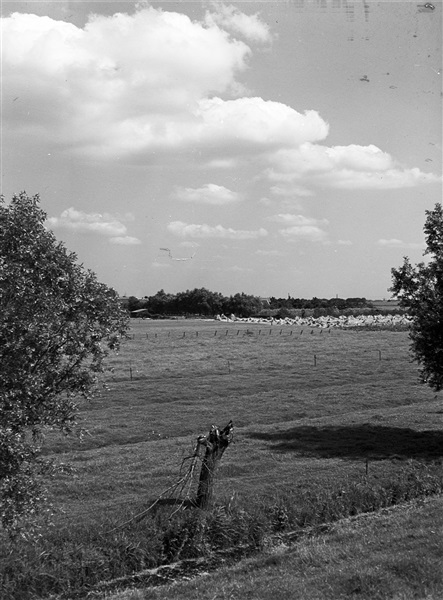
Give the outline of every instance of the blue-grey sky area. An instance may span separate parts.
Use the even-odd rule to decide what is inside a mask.
[[[40,194],[48,225],[98,278],[123,294],[141,296],[204,287],[227,295],[241,291],[262,296],[327,297],[389,297],[390,272],[407,254],[414,263],[423,260],[425,212],[442,200],[442,2],[313,0],[230,2],[184,2],[2,2],[1,187],[6,200],[21,191]]]

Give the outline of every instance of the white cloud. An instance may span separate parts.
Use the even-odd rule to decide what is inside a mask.
[[[348,240],[343,240],[339,239],[337,242],[338,245],[345,246],[349,246],[353,245],[352,241]]]
[[[125,236],[121,237],[113,237],[109,239],[110,243],[118,245],[136,245],[141,244],[141,242],[138,238],[130,236]]]
[[[239,35],[244,37],[249,40],[263,43],[271,41],[271,36],[269,28],[267,24],[260,20],[259,14],[247,15],[243,13],[231,5],[225,5],[221,3],[213,3],[213,8],[212,12],[207,12],[205,18],[207,25],[212,25],[216,24]]]
[[[200,119],[199,136],[201,141],[214,143],[231,142],[235,140],[237,144],[244,144],[260,146],[264,149],[285,146],[292,147],[307,141],[311,142],[324,139],[328,135],[329,126],[320,116],[316,110],[306,110],[303,114],[284,104],[272,101],[266,101],[259,97],[246,97],[225,101],[217,97],[201,99],[194,114]]]
[[[39,133],[56,141],[86,149],[97,154],[102,145],[104,153],[130,152],[150,147],[155,143],[172,144],[179,142],[196,123],[193,112],[200,100],[215,92],[226,93],[238,86],[235,76],[246,67],[251,50],[244,42],[231,38],[222,28],[192,21],[186,15],[147,7],[131,15],[118,13],[110,17],[92,15],[83,29],[72,24],[34,15],[16,13],[3,20],[3,51],[2,55],[3,85],[20,102],[8,103],[8,118],[21,131]]]
[[[405,242],[399,239],[393,238],[389,239],[378,239],[377,244],[383,247],[396,248],[422,249],[424,250],[425,246],[424,242],[420,243],[409,242]]]
[[[183,237],[202,238],[214,238],[235,239],[239,240],[244,239],[255,239],[267,236],[268,232],[263,228],[256,230],[236,230],[232,228],[226,228],[221,225],[212,226],[205,224],[189,224],[179,221],[175,221],[168,224],[168,230],[175,235]]]
[[[269,220],[279,223],[284,224],[301,227],[312,226],[312,225],[319,226],[327,225],[329,224],[328,220],[324,219],[319,220],[314,218],[307,217],[303,215],[297,214],[297,215],[289,213],[282,213],[269,217]]]
[[[406,169],[398,168],[375,172],[357,172],[344,169],[326,177],[325,182],[333,187],[343,189],[394,189],[415,187],[422,184],[441,182],[441,178],[431,173],[425,173],[416,168]]]
[[[146,7],[131,15],[118,13],[110,17],[92,15],[83,29],[69,23],[35,15],[16,13],[3,20],[3,86],[18,102],[4,102],[3,119],[6,132],[31,136],[59,144],[79,153],[102,158],[149,156],[152,150],[177,150],[189,147],[215,148],[228,147],[238,151],[285,147],[325,139],[329,127],[316,111],[310,110],[300,113],[287,105],[258,98],[223,99],[217,95],[237,94],[241,86],[237,78],[247,67],[252,48],[225,31],[224,26],[237,24],[236,29],[244,34],[249,29],[248,39],[264,39],[267,28],[256,16],[243,15],[237,8],[221,6],[210,26],[203,22],[193,21],[183,14]],[[213,166],[225,167],[229,162],[226,153],[212,158]]]
[[[327,233],[319,227],[314,225],[304,225],[302,226],[294,226],[287,228],[279,230],[279,232],[286,240],[294,242],[298,241],[319,242],[327,242]]]
[[[230,190],[226,187],[210,183],[198,188],[185,188],[177,187],[174,193],[174,197],[185,202],[192,202],[211,205],[224,205],[234,203],[240,200],[239,194]]]
[[[282,148],[269,156],[271,166],[266,173],[269,180],[279,182],[280,186],[273,186],[274,193],[291,189],[291,185],[302,191],[305,185],[346,189],[392,189],[410,187],[425,183],[438,182],[440,178],[432,174],[422,172],[417,168],[408,169],[401,166],[392,156],[373,145],[363,146],[352,144],[348,146],[336,146],[330,147],[306,142],[295,148]]]
[[[183,14],[147,6],[141,7],[133,14],[118,13],[111,16],[91,15],[83,29],[66,22],[32,14],[15,13],[2,20],[3,141],[10,147],[27,142],[49,143],[85,157],[132,161],[138,164],[151,161],[154,152],[157,160],[169,160],[172,152],[184,154],[190,148],[201,153],[201,165],[207,168],[231,168],[240,164],[255,164],[274,185],[271,189],[272,195],[286,197],[309,197],[317,186],[344,189],[390,189],[415,186],[441,180],[437,176],[401,166],[387,153],[373,145],[324,146],[320,144],[329,134],[329,124],[314,110],[299,112],[286,104],[257,97],[246,97],[239,78],[248,67],[253,43],[270,42],[269,28],[257,14],[247,15],[235,7],[218,4],[199,22]]]
[[[328,243],[328,233],[322,228],[330,223],[325,219],[318,220],[314,218],[310,218],[299,214],[282,213],[270,217],[271,221],[287,225],[284,229],[280,229],[279,232],[287,241],[303,241]]]
[[[280,175],[284,180],[308,173],[328,173],[334,170],[342,170],[370,172],[384,171],[394,166],[394,162],[391,156],[373,145],[364,147],[356,145],[329,147],[309,142],[304,142],[297,148],[279,150],[272,158],[278,171],[272,173],[277,179]]]
[[[81,233],[91,233],[103,236],[110,237],[110,242],[114,244],[132,245],[141,243],[137,238],[126,235],[127,231],[127,226],[118,219],[133,220],[132,214],[120,215],[116,216],[108,213],[87,213],[71,207],[62,212],[60,217],[51,217],[47,219],[47,226],[51,229],[61,229]]]
[[[226,169],[231,169],[237,166],[239,161],[233,158],[221,158],[219,159],[214,159],[207,162],[206,165],[207,168]]]

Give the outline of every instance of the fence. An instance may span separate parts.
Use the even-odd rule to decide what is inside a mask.
[[[155,380],[260,373],[306,371],[314,369],[346,374],[351,369],[379,369],[388,361],[391,368],[396,364],[408,363],[408,336],[404,331],[400,333],[395,329],[360,328],[358,333],[349,330],[333,329],[269,327],[264,329],[232,326],[225,328],[203,327],[186,329],[175,327],[168,331],[164,328],[133,331],[123,344],[120,356],[110,360],[113,373],[108,376],[108,381]],[[399,335],[391,335],[392,331]]]

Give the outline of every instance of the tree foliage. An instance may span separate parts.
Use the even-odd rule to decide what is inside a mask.
[[[77,424],[77,401],[79,397],[90,397],[108,351],[117,348],[121,337],[127,329],[127,313],[121,310],[116,292],[97,281],[95,274],[77,263],[77,256],[66,249],[45,226],[46,215],[40,207],[38,195],[29,198],[24,192],[13,198],[8,206],[2,197],[0,203],[0,498],[0,516],[3,526],[11,530],[17,527],[21,518],[31,515],[37,510],[42,491],[41,481],[50,466],[38,456],[45,430],[55,429],[70,433]]]
[[[133,296],[128,297],[127,310],[131,312],[142,309],[147,311],[148,316],[187,315],[196,315],[213,316],[222,313],[226,315],[234,314],[240,317],[258,316],[263,309],[285,309],[289,311],[293,309],[326,309],[324,314],[330,314],[335,310],[371,308],[372,304],[364,298],[354,298],[342,299],[338,298],[324,299],[315,298],[310,299],[296,298],[275,298],[263,299],[257,296],[249,295],[242,292],[227,297],[218,292],[213,292],[205,288],[196,288],[173,294],[167,293],[162,289],[152,296],[139,299]]]
[[[443,389],[443,210],[441,204],[436,204],[434,210],[425,212],[427,216],[424,228],[426,243],[426,249],[424,255],[430,257],[426,263],[421,262],[415,266],[411,265],[408,257],[404,257],[403,265],[399,269],[392,268],[392,274],[393,284],[390,290],[400,301],[401,306],[407,308],[413,319],[410,331],[411,349],[415,359],[419,363],[421,380],[437,391]]]

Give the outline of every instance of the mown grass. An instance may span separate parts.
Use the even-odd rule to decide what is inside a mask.
[[[99,581],[120,577],[179,558],[210,554],[226,546],[244,547],[245,553],[261,548],[268,535],[335,519],[441,491],[441,459],[443,448],[440,398],[418,383],[416,367],[409,360],[407,332],[385,330],[348,331],[254,326],[208,322],[140,322],[133,323],[132,336],[110,362],[115,371],[106,377],[106,387],[93,402],[82,408],[82,423],[91,433],[81,441],[50,436],[43,452],[75,466],[75,474],[59,476],[50,486],[55,508],[54,526],[33,543],[4,547],[1,567],[9,576],[5,589],[11,598],[26,599],[52,593],[81,594]],[[176,480],[181,460],[191,453],[198,433],[206,433],[213,422],[223,427],[231,417],[235,425],[235,441],[225,453],[219,470],[215,493],[219,507],[203,521],[197,511],[181,511],[170,520],[171,507],[164,504],[147,518],[108,533],[147,507]]]

